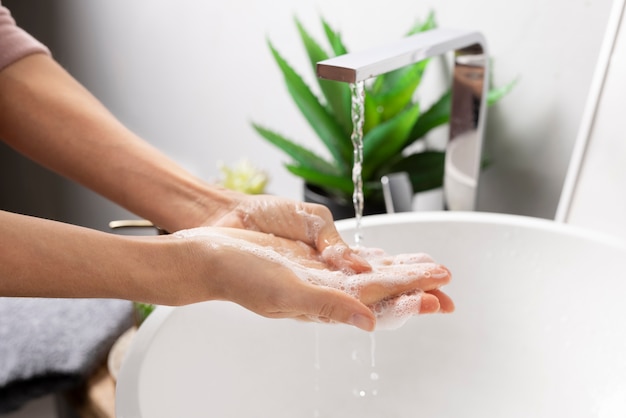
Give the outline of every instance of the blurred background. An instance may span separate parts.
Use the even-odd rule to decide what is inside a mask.
[[[493,83],[498,86],[518,78],[515,90],[489,110],[486,151],[493,163],[481,176],[478,209],[553,219],[611,6],[611,0],[532,0],[513,2],[490,0],[467,0],[425,1],[393,0],[389,2],[316,0],[233,0],[228,2],[187,0],[109,0],[105,1],[59,0],[4,0],[20,25],[50,47],[55,58],[109,108],[122,122],[196,175],[210,181],[218,177],[218,160],[230,164],[246,157],[272,177],[267,192],[299,199],[302,195],[302,181],[288,173],[283,166],[284,154],[261,139],[250,126],[251,120],[269,126],[324,153],[313,133],[292,102],[267,46],[267,38],[307,80],[313,81],[293,19],[297,16],[311,33],[323,40],[320,15],[342,33],[344,43],[354,52],[401,38],[417,19],[424,19],[431,10],[435,12],[440,27],[478,29],[486,36],[494,66]],[[0,143],[0,208],[40,216],[105,230],[110,220],[131,217],[127,212],[92,193],[26,161]],[[446,79],[437,74],[431,74],[433,90]]]

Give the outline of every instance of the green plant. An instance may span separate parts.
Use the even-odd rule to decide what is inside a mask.
[[[220,178],[218,184],[226,188],[248,194],[263,194],[269,181],[269,178],[266,172],[256,167],[247,159],[242,159],[233,166],[229,166],[223,163],[218,163],[218,167],[220,172]]]
[[[134,313],[135,319],[135,324],[138,326],[142,324],[146,319],[154,310],[157,306],[149,303],[133,302]]]
[[[405,170],[409,175],[415,192],[427,190],[441,186],[443,179],[444,153],[438,150],[424,149],[419,152],[407,152],[431,130],[449,121],[451,95],[448,90],[428,109],[422,110],[414,97],[429,59],[377,77],[366,84],[365,108],[363,182],[365,198],[380,194],[380,178],[386,174]],[[266,140],[286,153],[293,160],[285,164],[288,171],[301,178],[308,184],[317,186],[330,195],[350,201],[353,190],[352,173],[353,150],[350,135],[352,131],[350,86],[346,83],[325,80],[316,78],[322,99],[317,96],[268,40],[270,50],[283,75],[288,91],[297,106],[328,151],[331,159],[325,158],[290,139],[257,123],[252,123],[254,129]],[[316,63],[348,52],[339,34],[322,18],[322,26],[332,53],[326,52],[296,18],[295,23],[314,72]],[[416,23],[406,36],[436,28],[434,13],[430,13],[425,21]],[[505,86],[489,92],[488,103],[493,104],[510,91],[514,83],[510,83]]]

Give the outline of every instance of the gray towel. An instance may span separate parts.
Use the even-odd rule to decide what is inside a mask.
[[[0,298],[0,413],[17,409],[27,401],[39,396],[64,390],[79,384],[102,362],[116,338],[132,325],[132,302],[104,299],[51,299],[29,298]]]

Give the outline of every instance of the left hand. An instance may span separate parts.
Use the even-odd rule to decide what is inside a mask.
[[[307,203],[269,195],[249,195],[225,191],[231,200],[209,215],[203,225],[231,227],[267,233],[275,236],[305,243],[321,254],[323,260],[330,268],[359,273],[370,271],[371,267],[368,262],[353,251],[342,239],[335,227],[333,218],[328,208],[322,205]]]

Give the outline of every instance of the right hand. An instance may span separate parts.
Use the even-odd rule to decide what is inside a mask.
[[[228,190],[222,190],[219,203],[213,202],[211,210],[204,213],[207,218],[203,220],[202,225],[207,226],[230,227],[262,232],[305,243],[316,249],[331,268],[350,270],[354,272],[363,272],[371,270],[369,264],[355,253],[343,240],[336,229],[332,215],[328,208],[322,205],[297,201],[276,196],[264,195],[249,195]]]
[[[448,312],[454,309],[452,300],[438,289],[450,281],[450,272],[423,255],[390,257],[380,252],[363,253],[376,267],[368,272],[349,274],[340,270],[329,270],[328,265],[319,252],[305,243],[258,232],[229,228],[198,228],[175,233],[174,238],[181,239],[188,246],[191,257],[184,267],[196,265],[191,274],[185,273],[184,286],[176,286],[183,293],[184,303],[213,299],[229,300],[263,316],[274,318],[288,317],[309,320],[347,323],[368,331],[374,330],[377,317],[372,310],[383,306],[387,308],[397,303],[405,303],[407,296],[419,299],[419,303],[409,304],[410,314]]]

